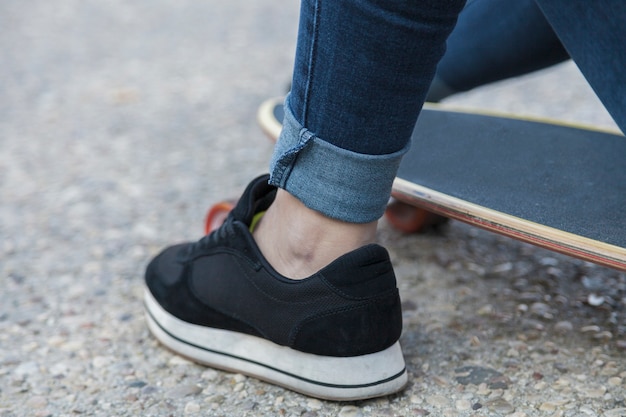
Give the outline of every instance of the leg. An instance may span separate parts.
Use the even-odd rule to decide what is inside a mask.
[[[439,64],[436,77],[428,94],[428,101],[438,101],[457,92],[466,91],[481,85],[534,71],[572,58],[622,131],[626,133],[626,83],[623,75],[626,64],[626,51],[623,46],[626,35],[626,2],[603,0],[591,2],[580,0],[521,0],[513,2],[505,0],[472,0],[459,17],[459,22],[448,41],[448,51]]]
[[[428,101],[439,101],[449,95],[501,80],[521,75],[551,66],[569,59],[569,55],[534,0],[470,0],[460,15],[458,24],[448,40],[448,49],[437,68],[437,75],[429,92]]]
[[[342,1],[313,3],[302,2],[303,11],[291,93],[287,99],[285,127],[277,145],[272,164],[272,183],[285,189],[268,212],[255,235],[264,254],[279,271],[291,277],[304,277],[318,270],[338,256],[374,240],[377,220],[384,211],[400,159],[405,150],[437,61],[443,53],[445,40],[454,24],[461,2],[385,2],[380,9],[371,2]],[[293,232],[285,239],[275,240],[275,232],[283,226]],[[282,208],[290,199],[297,208]],[[305,215],[307,220],[301,218],[285,221],[288,217]],[[308,242],[300,242],[305,235]]]
[[[167,347],[203,363],[252,375],[313,396],[343,400],[373,397],[397,391],[406,383],[407,374],[398,341],[402,326],[400,300],[388,251],[373,243],[376,223],[384,211],[399,162],[408,146],[409,138],[448,35],[464,0],[387,0],[303,0],[292,92],[287,100],[285,124],[271,163],[271,176],[254,179],[222,227],[198,241],[167,248],[149,264],[146,274],[146,307],[150,329]]]
[[[536,0],[538,4],[572,58],[622,131],[626,133],[626,78],[623,71],[626,66],[626,49],[624,45],[626,37],[626,2],[622,1],[598,0],[591,2],[580,0],[571,1],[559,0]]]

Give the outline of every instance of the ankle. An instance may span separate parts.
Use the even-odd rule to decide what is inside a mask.
[[[305,206],[300,201],[283,190],[279,190],[275,200],[255,229],[253,235],[264,256],[277,272],[287,277],[295,279],[307,277],[318,271],[340,256],[367,244],[375,242],[377,222],[362,224],[349,223],[329,218]]]

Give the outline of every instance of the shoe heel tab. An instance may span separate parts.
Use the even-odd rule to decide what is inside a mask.
[[[378,296],[382,293],[397,289],[396,279],[392,264],[387,250],[379,245],[371,244],[360,248],[339,258],[319,272],[328,283],[347,296],[360,299]]]

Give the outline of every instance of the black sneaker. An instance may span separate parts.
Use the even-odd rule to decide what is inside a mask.
[[[256,178],[247,188],[238,204],[221,227],[195,243],[186,243],[167,248],[149,264],[146,273],[145,305],[149,327],[158,340],[174,351],[197,362],[225,370],[246,374],[315,397],[337,400],[363,399],[390,394],[402,389],[408,379],[404,361],[398,341],[402,327],[400,302],[394,274],[387,251],[378,245],[368,245],[341,257],[317,273],[303,280],[293,280],[280,275],[264,259],[249,230],[253,215],[267,209],[274,199],[276,189],[267,183],[268,176]]]

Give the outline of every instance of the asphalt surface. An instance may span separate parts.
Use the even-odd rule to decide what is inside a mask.
[[[386,398],[345,404],[311,399],[256,380],[192,364],[162,348],[147,331],[142,311],[142,276],[147,261],[165,245],[201,237],[206,208],[221,199],[236,195],[250,179],[266,170],[272,147],[255,124],[255,111],[263,99],[283,94],[289,80],[297,25],[298,3],[277,1],[180,1],[8,0],[0,3],[0,342],[0,416],[177,416],[181,415],[354,416],[626,416],[626,274],[569,258],[454,222],[439,231],[417,236],[403,236],[381,221],[380,240],[392,253],[403,298],[405,329],[401,340],[412,381],[403,392]],[[529,77],[499,83],[449,100],[450,105],[520,113],[612,128],[611,120],[571,62]]]

